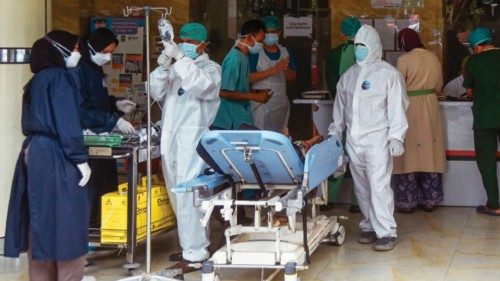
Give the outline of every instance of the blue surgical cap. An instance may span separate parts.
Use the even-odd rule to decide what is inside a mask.
[[[482,27],[481,27],[474,29],[469,35],[469,42],[471,47],[474,47],[482,43],[489,41],[493,40],[492,39],[491,33],[489,29]]]
[[[280,22],[278,18],[274,16],[266,16],[262,18],[261,19],[261,20],[264,24],[266,28],[266,29],[275,30],[280,30]]]
[[[353,39],[357,32],[361,26],[360,22],[357,18],[353,17],[345,17],[341,22],[341,33],[348,37],[349,39]]]
[[[183,25],[180,30],[179,34],[179,38],[184,39],[189,39],[201,42],[201,41],[205,41],[207,36],[207,32],[206,28],[202,25],[198,23],[188,23]]]

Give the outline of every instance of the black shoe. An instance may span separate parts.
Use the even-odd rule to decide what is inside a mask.
[[[359,237],[357,241],[361,244],[371,244],[376,242],[377,241],[377,237],[375,232],[373,231],[368,231],[366,232],[362,232]]]
[[[396,237],[386,236],[388,237],[383,237],[378,239],[373,246],[373,250],[378,251],[388,251],[393,249],[396,243]]]
[[[328,203],[325,205],[320,205],[319,208],[320,211],[329,211],[333,209],[334,209],[334,203],[328,202],[330,203]]]
[[[169,255],[169,261],[181,261],[183,259],[182,254],[182,252],[176,252]]]
[[[184,280],[183,275],[186,274],[196,271],[200,270],[199,268],[191,267],[188,265],[193,262],[185,260],[181,260],[172,266],[168,267],[161,271],[155,274],[156,275],[164,277],[177,279],[180,280]]]
[[[349,212],[352,213],[359,213],[361,212],[359,207],[360,206],[356,205],[351,204],[349,208]]]

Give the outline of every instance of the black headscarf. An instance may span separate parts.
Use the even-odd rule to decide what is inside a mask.
[[[66,67],[63,55],[61,53],[49,40],[51,40],[63,46],[70,51],[73,51],[78,41],[79,36],[65,31],[59,30],[55,30],[50,32],[43,38],[38,39],[33,45],[32,48],[30,62],[30,67],[32,72],[36,73],[44,69],[52,67],[60,67],[64,68]]]
[[[108,46],[114,42],[117,46],[118,44],[118,39],[117,39],[115,34],[109,29],[102,27],[94,30],[90,35],[88,39],[89,42],[96,52],[100,52],[106,48]]]
[[[91,45],[94,51],[99,52],[103,50],[111,44],[114,43],[118,46],[119,41],[114,33],[110,29],[103,27],[96,29],[87,37],[81,39],[79,45],[82,57],[86,62],[93,63],[90,58],[92,54],[88,45],[89,44]]]
[[[56,67],[66,68],[66,64],[64,60],[64,57],[58,49],[54,46],[52,42],[56,42],[70,51],[73,51],[78,41],[79,36],[62,30],[55,30],[50,32],[43,38],[41,38],[34,42],[31,53],[30,62],[30,68],[33,73],[37,73],[45,68]],[[23,87],[24,94],[23,95],[23,105],[29,104],[30,100],[30,87],[32,79]]]

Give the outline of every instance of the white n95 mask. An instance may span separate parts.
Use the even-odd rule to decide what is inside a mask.
[[[106,64],[110,61],[111,61],[111,53],[105,53],[107,54],[101,53],[97,53],[93,55],[91,55],[91,60],[96,64],[99,66],[102,66]]]
[[[88,43],[88,45],[90,49],[91,55],[91,59],[95,64],[99,66],[103,66],[107,63],[111,61],[111,53],[104,53],[96,52],[92,46]]]
[[[79,61],[81,57],[81,56],[80,52],[73,51],[69,57],[66,57],[64,58],[66,65],[67,68],[73,68],[77,66]]]

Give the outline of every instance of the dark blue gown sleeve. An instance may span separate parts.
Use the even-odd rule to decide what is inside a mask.
[[[78,103],[76,98],[78,94],[72,81],[70,76],[64,73],[57,82],[52,84],[50,94],[51,92],[50,104],[55,127],[54,129],[62,149],[70,161],[75,164],[81,164],[88,161],[88,154],[83,140],[82,127],[80,121]]]
[[[92,95],[93,90],[89,82],[92,78],[88,75],[86,75],[82,67],[78,67],[69,70],[77,86],[80,95],[81,105],[80,114],[82,127],[85,129],[89,129],[96,133],[109,132],[115,127],[119,118],[118,114],[112,112],[108,112],[98,108],[93,104]],[[114,96],[110,96],[109,99],[110,106],[115,109],[116,108],[115,104],[116,100]]]

